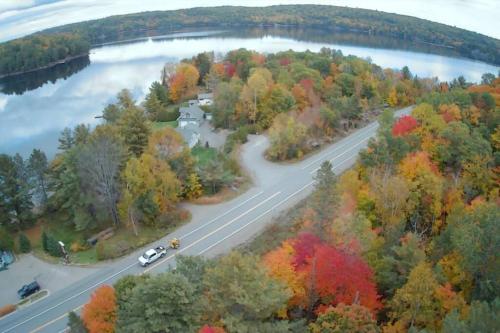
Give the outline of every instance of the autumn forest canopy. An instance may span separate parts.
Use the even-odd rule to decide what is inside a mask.
[[[303,144],[349,131],[377,113],[380,126],[376,136],[361,153],[354,167],[340,175],[335,175],[329,162],[324,162],[316,174],[314,191],[303,203],[245,247],[219,258],[179,257],[175,271],[157,275],[129,276],[97,290],[83,310],[81,318],[71,315],[70,326],[85,327],[90,332],[162,332],[166,331],[209,332],[446,332],[497,332],[500,328],[500,264],[497,253],[499,247],[500,79],[492,74],[485,74],[481,85],[473,85],[460,78],[448,83],[414,77],[407,67],[399,71],[385,70],[365,60],[325,48],[319,53],[290,51],[266,55],[243,49],[232,51],[219,61],[205,53],[163,70],[163,83],[155,83],[142,108],[151,122],[164,111],[156,99],[164,100],[167,105],[188,99],[198,83],[215,91],[215,104],[207,109],[212,112],[214,125],[235,130],[226,151],[245,141],[246,133],[268,131],[271,144],[266,156],[274,160],[298,158],[315,148]],[[151,177],[167,177],[174,164],[161,153],[166,151],[164,133],[140,145],[125,142],[129,157],[123,176],[133,185],[137,181],[137,193],[125,188],[121,200],[132,194],[135,209],[140,208],[142,183]],[[131,111],[123,108],[130,103],[122,94],[115,110],[118,117],[113,125],[113,106],[105,112],[108,129],[125,130],[124,121],[141,107],[130,105]],[[395,118],[394,108],[415,104],[409,115]],[[186,184],[173,174],[168,184]],[[154,202],[158,203],[158,192],[150,191]],[[98,138],[97,129],[90,140]]]
[[[322,332],[495,332],[499,330],[500,288],[499,237],[500,131],[500,78],[490,72],[483,75],[481,84],[471,84],[461,77],[449,82],[414,76],[407,66],[399,70],[384,69],[370,61],[325,48],[318,52],[281,52],[268,55],[245,49],[234,50],[220,58],[207,51],[175,64],[166,64],[141,104],[125,89],[102,111],[103,122],[94,128],[84,124],[62,131],[58,155],[50,162],[41,151],[35,149],[28,159],[0,154],[0,247],[12,249],[24,243],[23,232],[36,224],[43,224],[42,250],[54,257],[62,256],[53,236],[63,229],[69,231],[72,256],[83,250],[96,254],[99,259],[108,259],[145,244],[142,237],[150,231],[158,238],[188,216],[179,203],[239,186],[243,175],[237,154],[249,133],[268,134],[270,145],[265,154],[270,161],[295,161],[377,119],[379,130],[359,156],[354,168],[336,176],[330,163],[325,161],[315,176],[315,186],[311,195],[280,222],[270,227],[246,247],[219,258],[179,257],[176,270],[156,275],[126,276],[113,285],[98,288],[80,314],[70,314],[69,326],[76,332]],[[212,126],[231,131],[222,149],[199,145],[190,149],[178,132],[164,123],[175,122],[182,107],[202,91],[214,92],[213,105],[201,107],[212,116]],[[132,236],[117,243],[105,239],[89,250],[86,237],[111,226],[118,232],[128,230]],[[397,118],[394,110],[413,105],[410,114]],[[19,235],[19,241],[15,245],[11,235]]]
[[[374,36],[383,36],[419,44],[432,45],[437,48],[453,49],[457,55],[494,64],[500,64],[500,42],[496,39],[462,29],[411,17],[364,9],[330,6],[308,5],[283,5],[267,7],[230,7],[196,8],[171,11],[159,11],[108,17],[107,18],[57,27],[32,35],[0,44],[0,76],[27,71],[63,61],[68,58],[88,53],[90,46],[133,38],[163,34],[185,28],[243,28],[263,26],[278,26],[290,28],[316,28],[330,33],[339,32],[351,32]]]

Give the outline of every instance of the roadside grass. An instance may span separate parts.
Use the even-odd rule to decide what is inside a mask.
[[[302,217],[306,208],[307,208],[308,198],[305,198],[297,204],[273,219],[272,223],[252,239],[241,245],[238,249],[243,253],[261,256],[276,248],[282,244],[282,242],[297,235],[297,233],[302,229]]]
[[[179,211],[175,216],[164,222],[162,227],[153,227],[141,226],[139,230],[139,235],[135,236],[133,232],[130,228],[122,227],[115,230],[114,234],[111,238],[101,241],[103,244],[103,253],[98,254],[98,246],[89,247],[86,243],[86,239],[109,226],[101,226],[101,228],[87,231],[76,231],[73,225],[63,222],[64,217],[53,214],[46,215],[39,223],[32,228],[25,231],[32,244],[32,253],[39,258],[45,261],[56,264],[63,260],[59,257],[54,257],[45,252],[42,247],[41,240],[41,235],[44,230],[57,240],[64,242],[69,253],[70,263],[74,265],[91,265],[103,260],[116,258],[129,253],[145,245],[161,238],[168,234],[191,219],[188,211]]]
[[[95,256],[90,256],[90,254],[81,254],[84,259],[90,258],[91,259],[101,260],[114,259],[132,252],[137,249],[162,238],[172,232],[179,227],[189,221],[191,217],[189,212],[185,210],[181,210],[176,214],[176,217],[172,218],[168,221],[164,221],[164,225],[159,227],[154,227],[140,226],[137,237],[131,228],[119,228],[112,237],[106,240],[102,240],[93,248]]]
[[[36,301],[47,296],[48,294],[48,290],[42,290],[24,299],[17,303],[17,308],[21,308],[35,302]]]
[[[160,122],[153,122],[152,127],[154,132],[155,131],[162,129],[166,127],[177,128],[178,126],[178,121],[176,120],[172,121]]]

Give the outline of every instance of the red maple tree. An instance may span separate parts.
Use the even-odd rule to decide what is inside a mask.
[[[295,255],[294,257],[293,264],[296,269],[300,269],[307,264],[308,260],[314,255],[316,246],[321,244],[322,242],[320,238],[313,234],[308,232],[300,233],[296,239],[291,242],[293,246]]]
[[[216,327],[207,325],[204,325],[199,331],[199,333],[225,333],[225,331],[224,329],[220,327]]]
[[[335,305],[340,303],[349,304],[360,304],[372,310],[372,311],[381,308],[373,276],[373,272],[370,268],[361,258],[356,255],[347,253],[338,249],[325,244],[316,246],[314,258],[309,261],[308,265],[304,268],[314,280],[314,285],[317,293],[322,299],[324,303]]]
[[[402,116],[394,125],[392,129],[392,134],[395,136],[403,136],[409,133],[418,127],[418,123],[414,117],[410,116]]]

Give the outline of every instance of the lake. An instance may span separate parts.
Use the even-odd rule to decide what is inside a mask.
[[[109,102],[113,102],[117,92],[124,88],[129,89],[137,101],[142,101],[151,83],[160,79],[160,72],[165,62],[175,62],[205,51],[213,51],[220,56],[230,50],[244,48],[270,53],[292,49],[298,51],[318,51],[323,47],[339,49],[344,53],[372,59],[379,66],[399,69],[406,65],[419,77],[435,77],[447,81],[462,75],[468,80],[478,82],[484,72],[498,73],[500,67],[457,57],[449,50],[422,45],[413,45],[389,39],[376,38],[364,35],[322,33],[317,31],[291,30],[271,30],[253,29],[244,31],[223,32],[219,31],[189,32],[102,46],[92,49],[89,58],[83,58],[50,69],[0,81],[0,131],[0,153],[12,154],[18,152],[27,157],[33,148],[43,149],[50,158],[57,152],[58,138],[61,129],[83,123],[95,125],[101,121],[95,118]]]

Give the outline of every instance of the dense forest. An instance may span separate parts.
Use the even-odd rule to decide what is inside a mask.
[[[261,26],[280,26],[294,28],[313,28],[320,29],[326,33],[345,32],[354,32],[374,36],[385,36],[413,43],[427,44],[437,47],[450,49],[460,56],[500,65],[500,41],[480,34],[445,25],[411,17],[370,10],[331,6],[307,5],[288,5],[255,8],[247,7],[223,7],[186,9],[173,11],[149,12],[112,17],[53,28],[26,37],[0,44],[0,76],[20,72],[32,70],[74,56],[88,52],[89,44],[94,45],[134,38],[162,34],[189,27],[242,28]]]
[[[118,16],[55,28],[47,31],[70,32],[81,34],[89,38],[92,44],[108,41],[114,41],[150,33],[171,31],[186,27],[194,27],[207,26],[228,28],[233,27],[269,26],[278,25],[293,27],[299,27],[320,28],[328,32],[343,31],[361,32],[372,35],[382,35],[419,43],[429,43],[439,46],[456,49],[460,55],[466,57],[500,65],[500,41],[480,34],[445,25],[411,17],[364,9],[331,6],[309,5],[283,5],[266,7],[230,7],[196,8],[173,11],[151,12]]]
[[[56,64],[77,57],[87,55],[90,48],[90,44],[87,39],[78,34],[68,33],[53,34],[33,35],[0,44],[0,77],[12,74],[28,72]]]
[[[324,48],[318,53],[289,51],[266,55],[242,49],[229,52],[225,58],[206,67],[205,84],[214,90],[214,104],[211,108],[214,126],[238,130],[230,137],[244,142],[247,133],[260,133],[268,129],[271,145],[267,152],[268,159],[279,161],[297,159],[359,126],[375,119],[384,107],[400,107],[414,104],[420,95],[449,88],[447,84],[439,84],[436,79],[420,78],[414,76],[407,67],[400,70],[384,69],[366,60],[353,56],[344,56],[341,51]],[[451,85],[458,85],[457,81]]]
[[[211,333],[236,332],[296,332],[329,333],[337,332],[494,333],[500,330],[500,264],[497,251],[500,246],[499,170],[500,158],[500,78],[493,78],[487,84],[454,88],[448,91],[430,93],[421,98],[410,115],[398,118],[389,110],[383,111],[377,136],[361,154],[354,168],[339,176],[335,175],[329,162],[324,162],[316,175],[315,190],[297,212],[285,220],[286,235],[277,231],[280,227],[272,226],[248,246],[251,253],[236,251],[216,259],[204,259],[200,257],[178,257],[176,270],[156,275],[126,276],[112,286],[106,285],[97,289],[83,309],[80,317],[71,312],[69,323],[72,332],[188,332]]]

